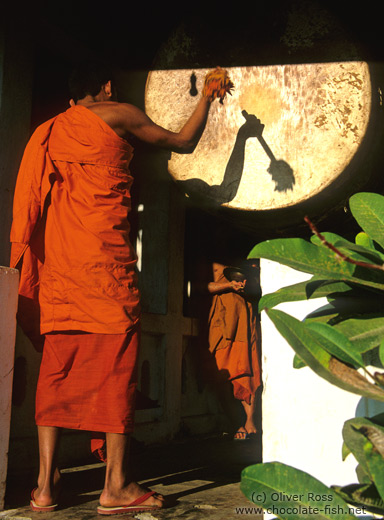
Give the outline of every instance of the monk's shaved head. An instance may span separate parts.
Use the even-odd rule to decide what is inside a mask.
[[[76,66],[71,73],[69,79],[69,88],[72,99],[76,102],[88,95],[95,96],[99,93],[103,85],[110,81],[113,83],[113,73],[111,68],[104,63],[92,61],[87,61]]]

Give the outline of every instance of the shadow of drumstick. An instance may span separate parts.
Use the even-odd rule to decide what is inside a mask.
[[[255,137],[257,138],[270,160],[270,164],[267,170],[271,175],[272,179],[275,183],[275,191],[282,191],[293,190],[293,186],[295,183],[295,179],[293,171],[289,164],[285,161],[276,159],[272,151],[266,142],[262,134],[265,125],[260,125],[260,131],[255,133]],[[248,114],[244,109],[242,112],[243,117],[248,121],[254,116]]]

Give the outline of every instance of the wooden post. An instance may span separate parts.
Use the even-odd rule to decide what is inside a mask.
[[[16,317],[18,293],[18,286],[19,274],[17,270],[4,267],[0,267],[0,346],[0,356],[1,360],[0,367],[0,509],[4,508],[5,491],[8,461],[8,452],[11,412],[12,390],[14,360],[16,327]]]

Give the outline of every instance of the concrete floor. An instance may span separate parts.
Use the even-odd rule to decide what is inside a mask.
[[[138,520],[168,520],[180,518],[184,520],[203,519],[209,518],[215,520],[238,520],[245,514],[256,520],[261,520],[262,516],[253,511],[247,513],[240,508],[252,508],[253,504],[242,494],[239,488],[241,469],[260,461],[261,446],[259,441],[233,441],[229,436],[213,437],[186,440],[158,446],[144,446],[135,442],[132,452],[136,480],[166,496],[168,501],[172,504],[169,508],[150,513],[136,513],[130,516]],[[65,490],[63,494],[60,509],[52,513],[42,513],[32,512],[29,507],[29,493],[34,484],[30,478],[8,478],[5,510],[0,513],[0,520],[56,519],[96,520],[104,517],[97,514],[96,510],[104,476],[104,464],[92,463],[80,467],[64,469],[63,476]],[[129,517],[129,515],[115,515],[116,519]]]

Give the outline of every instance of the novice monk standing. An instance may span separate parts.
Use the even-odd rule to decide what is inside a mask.
[[[32,494],[31,506],[34,510],[51,511],[57,507],[60,487],[60,473],[57,463],[60,428],[70,428],[105,433],[107,454],[105,484],[100,497],[99,514],[110,514],[163,507],[163,497],[129,480],[127,459],[130,437],[133,427],[139,341],[140,308],[135,269],[136,255],[129,241],[129,225],[127,217],[130,207],[130,188],[133,180],[128,170],[134,150],[129,142],[132,136],[148,143],[181,153],[189,153],[194,150],[203,132],[211,103],[217,94],[206,87],[193,113],[179,132],[171,132],[157,125],[135,106],[116,101],[111,73],[97,66],[87,66],[76,70],[70,82],[72,99],[70,109],[39,126],[27,145],[19,172],[14,199],[14,216],[11,234],[12,248],[11,266],[21,269],[18,319],[24,330],[43,354],[36,395],[36,422],[38,429],[40,465],[37,487]],[[226,80],[218,85],[220,98],[233,87],[221,69],[217,72]]]
[[[227,278],[232,269],[219,263],[213,263],[213,269],[214,281],[208,284],[208,290],[213,296],[208,322],[209,328],[208,338],[210,351],[213,355],[221,382],[230,380],[234,398],[241,402],[245,415],[245,423],[238,428],[234,436],[235,440],[251,439],[257,432],[256,420],[257,404],[256,394],[261,384],[261,374],[259,358],[258,345],[257,315],[255,311],[254,278],[257,272],[254,266],[249,265],[247,272],[251,279],[247,280],[246,275],[236,268],[232,268],[236,273],[235,279]]]

